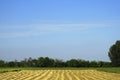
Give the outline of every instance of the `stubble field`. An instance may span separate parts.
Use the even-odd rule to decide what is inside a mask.
[[[94,70],[20,70],[22,71],[8,72],[4,73],[0,73],[0,80],[120,80],[120,74],[115,73],[111,73],[105,72]]]

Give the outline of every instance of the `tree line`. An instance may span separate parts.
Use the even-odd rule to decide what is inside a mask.
[[[97,61],[90,61],[79,59],[72,59],[65,61],[58,59],[54,59],[47,57],[40,57],[36,59],[32,59],[30,56],[30,58],[26,58],[23,60],[19,61],[15,60],[16,61],[11,61],[7,62],[3,60],[0,60],[0,67],[111,67],[111,65],[112,67],[111,62]]]
[[[79,59],[72,59],[65,61],[58,59],[54,59],[47,57],[40,57],[36,59],[32,59],[31,57],[29,58],[27,58],[23,60],[19,61],[15,60],[16,61],[11,61],[7,62],[3,60],[0,60],[0,67],[113,67],[111,66],[119,67],[120,65],[120,40],[117,40],[119,41],[115,41],[117,42],[111,46],[109,50],[108,55],[111,61],[112,62],[97,61],[90,61]]]

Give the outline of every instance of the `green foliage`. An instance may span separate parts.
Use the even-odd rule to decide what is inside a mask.
[[[65,67],[66,66],[64,61],[63,60],[55,59],[54,62],[54,67]]]
[[[110,62],[96,61],[89,61],[78,59],[71,59],[67,61],[60,60],[58,59],[54,59],[47,57],[40,57],[36,59],[32,59],[31,57],[27,59],[26,57],[24,60],[20,61],[15,60],[15,61],[6,62],[2,60],[0,60],[0,67],[110,67],[111,65],[111,63]]]
[[[0,60],[0,67],[5,67],[5,62],[2,60]]]
[[[115,73],[120,73],[120,68],[116,67],[112,67],[108,68],[96,68],[96,70],[108,72]]]
[[[79,67],[79,64],[78,60],[74,59],[72,59],[66,62],[66,63],[68,67]]]
[[[111,61],[114,66],[120,66],[120,41],[116,41],[116,43],[110,47],[109,52],[108,54]]]
[[[46,58],[42,57],[39,57],[38,60],[38,64],[37,62],[39,68],[40,67],[49,67],[47,66],[52,67],[54,64],[54,60],[49,58],[50,57],[44,57]]]

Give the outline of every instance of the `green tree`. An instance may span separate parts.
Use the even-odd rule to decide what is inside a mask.
[[[27,66],[32,67],[34,66],[33,60],[30,56],[27,61]]]
[[[38,61],[37,65],[38,63],[38,67],[53,67],[54,63],[54,60],[49,58],[50,57],[40,57],[39,56]]]
[[[66,63],[68,67],[79,67],[79,61],[76,59],[72,59],[66,62]]]
[[[40,67],[44,67],[44,58],[43,57],[39,57],[37,63],[39,68]]]
[[[109,50],[108,55],[111,61],[114,66],[120,66],[120,39],[119,41],[115,41],[117,42],[111,46]]]
[[[78,62],[79,60],[79,67],[89,67],[90,66],[90,62],[88,61],[83,60],[79,59]]]
[[[65,62],[64,61],[59,59],[55,59],[54,62],[54,67],[65,67]]]
[[[2,60],[0,60],[0,67],[4,67],[5,66],[5,62]]]
[[[99,67],[98,62],[96,61],[91,61],[90,63],[90,67]]]
[[[45,56],[44,61],[45,67],[53,67],[54,63],[54,60],[52,58],[46,57]]]
[[[38,67],[38,63],[37,65],[38,60],[37,59],[33,59],[32,62],[33,66],[32,64],[33,67]]]
[[[14,61],[11,61],[7,63],[7,66],[10,67],[16,67],[16,65]]]
[[[26,58],[20,62],[20,66],[23,67],[28,67],[28,63],[27,65],[28,61],[28,59]]]

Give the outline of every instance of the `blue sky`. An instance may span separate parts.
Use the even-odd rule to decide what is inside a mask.
[[[108,55],[108,51],[110,46],[115,43],[115,41],[120,39],[120,4],[119,6],[120,0],[0,0],[0,59],[7,60],[21,60],[29,57],[36,58],[40,56],[47,56],[52,58],[56,58],[66,60],[73,58],[78,58],[88,60],[98,60],[109,61]]]

